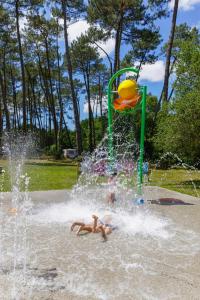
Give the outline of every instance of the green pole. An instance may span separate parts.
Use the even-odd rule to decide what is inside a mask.
[[[116,78],[122,74],[126,72],[133,72],[137,74],[139,73],[139,70],[135,68],[131,67],[127,67],[129,68],[124,68],[116,72],[110,79],[108,85],[108,140],[109,154],[109,158],[112,166],[112,164],[114,159],[113,142],[113,122],[112,109],[113,93],[112,89],[113,83]]]
[[[140,144],[140,149],[139,166],[138,183],[138,194],[141,194],[142,192],[143,173],[143,165],[144,149],[144,145],[145,127],[145,119],[146,107],[146,103],[147,87],[145,86],[143,86],[142,97],[142,108],[141,123],[141,127]]]
[[[112,88],[112,83],[110,79],[108,86],[108,142],[109,158],[112,163],[113,159],[113,127],[112,120],[113,122],[112,113],[112,103],[113,99]]]

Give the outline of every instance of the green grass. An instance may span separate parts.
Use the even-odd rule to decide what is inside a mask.
[[[62,162],[48,161],[42,161],[37,160],[33,161],[27,161],[25,165],[23,170],[23,174],[27,173],[28,177],[30,177],[29,190],[31,191],[65,189],[70,189],[76,183],[77,179],[77,166],[72,164],[67,164]],[[4,182],[2,182],[3,177],[1,174],[1,184],[3,184],[3,191],[10,191],[11,187],[10,186],[10,181],[8,169],[8,162],[0,160],[0,165],[5,169]]]
[[[200,196],[200,171],[193,170],[177,169],[161,170],[153,169],[155,170],[151,170],[150,181],[150,185],[160,186],[161,187],[176,191],[193,196],[198,197]]]
[[[24,169],[24,175],[26,172],[30,179],[29,190],[32,191],[62,189],[70,189],[77,181],[77,167],[75,161],[66,161],[32,160],[27,160]],[[151,185],[163,187],[172,190],[191,195],[196,196],[200,196],[200,171],[179,169],[162,170],[152,169],[151,171],[150,180],[149,184]],[[11,191],[10,182],[8,168],[8,161],[4,160],[0,160],[0,165],[6,170],[5,175],[0,174],[0,184],[3,188],[0,190],[7,191]],[[100,179],[104,181],[104,178]]]

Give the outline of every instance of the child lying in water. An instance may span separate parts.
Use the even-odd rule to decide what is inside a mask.
[[[81,231],[85,231],[95,233],[101,233],[102,237],[103,237],[104,241],[107,241],[107,235],[111,233],[116,227],[111,224],[111,217],[109,216],[105,216],[101,221],[96,215],[92,215],[93,221],[93,223],[91,224],[86,224],[82,222],[74,222],[71,227],[71,230],[72,232],[75,226],[79,226],[78,231],[77,229],[77,234],[78,236]]]

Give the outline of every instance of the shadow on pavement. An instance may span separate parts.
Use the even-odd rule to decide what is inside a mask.
[[[193,205],[195,204],[184,202],[183,200],[172,198],[160,198],[157,200],[148,200],[151,204],[164,205]]]

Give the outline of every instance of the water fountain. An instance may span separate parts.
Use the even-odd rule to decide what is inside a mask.
[[[119,173],[117,180],[117,196],[118,200],[112,208],[108,206],[106,200],[106,192],[107,186],[105,176],[98,175],[98,168],[90,169],[93,173],[88,174],[88,168],[101,162],[106,152],[106,138],[97,151],[87,159],[78,183],[71,193],[64,191],[60,200],[56,191],[52,200],[46,199],[47,193],[37,201],[35,194],[31,195],[33,199],[31,203],[26,187],[22,194],[17,187],[22,183],[28,184],[28,179],[22,177],[22,160],[18,160],[18,163],[12,162],[12,170],[16,169],[17,179],[13,189],[13,195],[10,202],[6,202],[7,194],[1,194],[1,222],[1,252],[0,259],[1,263],[0,282],[1,299],[58,299],[172,299],[177,295],[182,297],[183,293],[188,296],[188,287],[193,287],[189,291],[190,295],[195,295],[198,291],[198,266],[195,266],[194,260],[198,257],[200,249],[198,230],[198,224],[194,223],[192,227],[187,228],[189,217],[180,219],[178,206],[175,211],[167,212],[161,207],[145,205],[141,206],[133,205],[132,200],[137,190],[137,176],[127,177],[127,181],[124,185],[125,176],[122,169],[124,161],[125,166],[130,153],[120,155]],[[78,237],[69,230],[72,222],[77,219],[90,220],[93,212],[100,216],[106,213],[112,214],[113,222],[120,224],[119,228],[110,235],[107,243],[102,243],[99,235],[82,236]],[[10,208],[17,208],[18,214],[8,212]],[[144,192],[145,199],[150,199],[151,193]],[[132,170],[136,166],[130,165],[126,171]],[[138,150],[135,143],[128,146]]]
[[[113,205],[109,206],[106,200],[107,188],[107,178],[110,174],[109,161],[108,137],[105,137],[95,152],[87,156],[83,162],[81,175],[77,184],[70,193],[66,193],[65,200],[56,199],[44,206],[42,202],[38,203],[32,218],[32,224],[39,227],[38,231],[34,231],[34,238],[38,254],[37,271],[33,272],[37,279],[33,290],[39,299],[48,295],[54,299],[170,299],[177,298],[187,299],[188,295],[195,295],[199,294],[198,279],[198,265],[194,262],[200,255],[199,226],[198,221],[191,223],[190,216],[198,220],[196,205],[186,207],[191,211],[182,218],[181,205],[166,210],[166,206],[149,205],[148,199],[158,199],[167,194],[167,190],[160,190],[156,187],[144,187],[143,194],[146,203],[141,206],[135,205],[134,200],[138,197],[137,159],[139,152],[139,148],[134,140],[130,143],[129,135],[125,134],[126,130],[125,122],[117,118],[113,125],[123,127],[122,136],[116,129],[115,144],[115,165],[111,167],[118,170],[116,182],[116,192],[117,202]],[[93,213],[101,217],[106,214],[111,215],[113,224],[118,224],[119,228],[110,235],[107,243],[103,243],[100,235],[83,235],[79,237],[69,231],[73,220],[81,220],[85,222],[89,222]],[[182,198],[197,205],[197,199],[183,195]]]
[[[6,285],[8,293],[7,298],[10,299],[20,299],[20,297],[23,293],[23,288],[27,282],[27,270],[28,260],[31,254],[30,246],[27,239],[28,235],[29,220],[32,208],[32,203],[28,192],[29,178],[23,169],[25,158],[29,149],[33,144],[32,137],[16,134],[7,134],[4,139],[4,143],[3,149],[5,157],[8,159],[8,168],[10,176],[11,186],[11,194],[3,193],[4,176],[5,170],[1,176],[1,207],[0,212],[1,216],[0,225],[1,243],[0,250],[1,272],[3,282],[6,276]],[[0,297],[5,297],[5,286],[2,292],[0,289]],[[2,286],[5,285],[1,282]]]
[[[115,158],[110,164],[110,135],[106,136],[96,150],[85,158],[82,164],[82,173],[77,184],[72,191],[32,192],[28,193],[28,177],[23,172],[23,165],[29,143],[23,138],[23,143],[6,143],[5,148],[10,158],[10,168],[12,176],[12,193],[9,201],[9,195],[1,193],[0,202],[0,251],[0,298],[4,300],[39,299],[78,299],[82,300],[95,299],[110,300],[133,299],[187,299],[199,295],[199,264],[195,262],[200,258],[200,247],[198,213],[198,205],[169,207],[148,204],[148,200],[160,199],[163,195],[168,196],[172,192],[154,187],[145,187],[138,192],[138,159],[141,153],[138,145],[132,137],[134,128],[133,124],[119,116],[115,117],[113,125],[113,147]],[[91,221],[91,217],[94,213],[101,217],[106,214],[111,215],[113,223],[119,226],[108,238],[108,242],[102,243],[101,236],[97,234],[83,235],[78,237],[70,231],[71,223],[76,220]],[[117,171],[116,188],[115,193],[118,200],[112,205],[108,205],[106,198],[108,191],[107,178],[113,171]],[[145,199],[145,205],[134,205],[139,194]],[[181,197],[194,204],[198,204],[198,199],[184,195]],[[25,192],[19,192],[22,184]],[[191,225],[191,216],[194,222]]]

